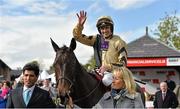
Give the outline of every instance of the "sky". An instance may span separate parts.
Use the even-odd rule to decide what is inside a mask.
[[[55,57],[55,53],[53,49],[50,40],[50,36],[60,47],[64,45],[69,46],[72,36],[73,38],[72,31],[78,20],[76,15],[79,11],[83,10],[87,12],[87,19],[84,28],[83,33],[87,35],[94,35],[98,33],[96,26],[96,22],[99,17],[106,15],[111,16],[114,22],[114,33],[120,36],[124,40],[128,43],[141,37],[145,34],[145,27],[148,26],[150,36],[156,38],[158,37],[153,35],[156,29],[161,18],[165,18],[166,14],[173,15],[174,11],[176,11],[176,16],[180,17],[180,0],[0,0],[0,59],[4,61],[11,69],[16,69],[23,66],[27,63],[35,60],[41,63],[41,69],[49,69],[49,67],[53,62]],[[80,63],[86,64],[90,58],[93,54],[93,48],[82,44],[78,42],[75,51],[76,56]]]

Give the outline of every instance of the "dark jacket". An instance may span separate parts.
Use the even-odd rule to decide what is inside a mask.
[[[169,89],[172,91],[175,89],[176,85],[177,84],[173,81],[171,80],[167,80],[165,81],[167,84]]]
[[[155,97],[154,104],[154,108],[176,108],[178,105],[178,101],[176,96],[175,93],[170,90],[167,90],[166,95],[164,101],[162,98],[162,91],[160,91],[156,92]]]
[[[35,87],[29,102],[27,106],[26,105],[23,99],[23,88],[22,86],[18,88],[13,90],[12,91],[8,97],[8,99],[6,107],[9,108],[55,108],[56,106],[52,100],[48,92],[36,86]]]

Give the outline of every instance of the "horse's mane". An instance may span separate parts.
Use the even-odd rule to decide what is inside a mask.
[[[60,49],[64,50],[63,51],[69,48],[65,45],[63,45]]]

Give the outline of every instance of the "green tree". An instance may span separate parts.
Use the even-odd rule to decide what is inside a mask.
[[[180,25],[180,17],[179,19],[176,15],[176,11],[175,10],[174,15],[170,15],[166,13],[166,16],[163,18],[161,18],[159,23],[157,29],[156,29],[154,34],[159,36],[159,40],[163,42],[169,46],[174,48],[180,50],[180,33],[179,29]]]
[[[39,62],[35,60],[32,61],[28,63],[33,63],[39,66],[40,66]]]

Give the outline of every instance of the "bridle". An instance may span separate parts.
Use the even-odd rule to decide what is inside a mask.
[[[57,81],[56,88],[58,88],[58,86],[59,82],[63,80],[67,81],[70,85],[69,84],[68,90],[69,91],[65,92],[65,96],[64,97],[65,101],[64,104],[61,104],[59,101],[59,106],[66,108],[66,105],[69,104],[69,107],[72,108],[73,108],[73,104],[70,104],[68,103],[70,98],[72,101],[72,99],[70,95],[71,92],[70,91],[71,87],[72,89],[73,83],[74,82],[70,81],[72,80],[64,76],[64,71],[63,69],[62,75],[63,73],[63,75],[58,78]],[[63,68],[64,69],[66,64],[65,65],[64,63]],[[58,95],[58,99],[59,98],[62,96]],[[59,70],[59,67],[58,68]]]
[[[62,76],[58,78],[57,83],[56,87],[57,86],[58,88],[59,81],[65,80],[66,81],[70,84],[68,88],[68,91],[66,92],[67,96],[65,97],[72,97],[69,95],[73,92],[71,92],[73,85],[74,87],[74,83],[76,80],[77,79],[73,78],[73,81],[67,77],[66,78],[63,74]],[[101,80],[100,82],[99,80],[98,85],[94,86],[96,87],[94,88],[87,94],[84,95],[86,96],[83,96],[74,100],[73,99],[73,103],[75,103],[83,100],[90,96],[100,85],[101,84]],[[63,70],[64,68],[65,70],[65,63],[63,66]],[[64,70],[63,71],[62,73],[64,74]]]
[[[69,84],[70,82],[69,89],[72,89],[70,88],[74,85],[73,84],[72,80],[67,77],[64,76],[64,71],[65,72],[63,69],[62,75],[63,73],[63,75],[58,78],[57,81],[57,85],[58,87],[59,81],[64,80],[68,81]],[[64,70],[66,66],[66,64],[63,64],[63,68]],[[59,67],[58,68],[59,70]],[[74,80],[74,79],[73,78],[73,80]]]
[[[58,87],[59,81],[64,80],[68,81],[68,83],[70,83],[69,89],[71,89],[72,85],[73,87],[73,82],[68,78],[64,77],[60,77],[57,81],[57,85]]]

